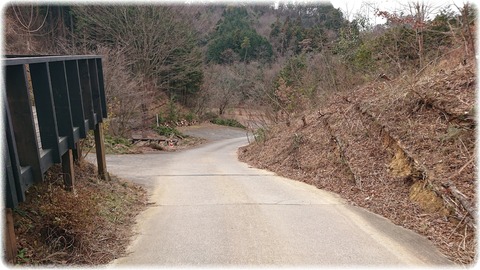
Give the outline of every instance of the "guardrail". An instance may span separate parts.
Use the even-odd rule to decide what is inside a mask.
[[[107,117],[107,112],[103,78],[102,61],[101,56],[6,56],[3,61],[5,75],[2,95],[4,112],[5,141],[4,146],[5,178],[4,176],[5,204],[7,211],[7,231],[9,227],[9,211],[25,200],[25,192],[29,186],[43,181],[43,174],[55,163],[62,163],[66,189],[73,190],[74,182],[73,161],[74,157],[81,158],[78,142],[80,138],[85,138],[89,130],[94,130],[98,165],[98,173],[104,180],[108,177],[105,160],[102,125],[103,119]]]

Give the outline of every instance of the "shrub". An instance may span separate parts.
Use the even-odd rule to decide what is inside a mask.
[[[208,121],[206,120],[210,121],[216,118],[218,118],[218,114],[217,114],[214,112],[208,112],[204,113],[201,117],[202,122],[203,121]]]
[[[131,153],[131,149],[132,145],[130,141],[127,139],[122,137],[116,136],[111,136],[107,134],[106,133],[104,140],[105,147],[106,153],[111,154],[122,154]]]
[[[183,134],[175,128],[166,126],[160,126],[156,127],[153,127],[153,128],[159,135],[168,137],[172,136],[181,137],[187,137],[187,136]]]
[[[185,120],[189,122],[190,123],[192,122],[197,118],[195,114],[191,112],[188,112],[185,116]]]
[[[219,125],[234,127],[242,128],[245,129],[245,126],[244,126],[236,120],[232,119],[215,118],[209,121],[211,122],[211,123]]]
[[[268,131],[264,128],[257,128],[259,129],[255,130],[253,134],[254,136],[255,141],[258,142],[264,143],[267,139],[267,133]]]

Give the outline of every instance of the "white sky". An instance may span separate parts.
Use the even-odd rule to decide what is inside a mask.
[[[405,10],[404,6],[410,2],[414,2],[419,1],[434,7],[445,7],[449,5],[455,4],[461,8],[465,2],[474,3],[479,0],[397,0],[50,0],[48,1],[42,0],[38,2],[38,0],[21,0],[21,3],[40,3],[44,4],[49,3],[76,4],[80,3],[85,4],[118,4],[120,3],[129,4],[196,4],[234,3],[252,3],[263,4],[286,3],[309,3],[330,2],[336,8],[340,8],[345,16],[350,20],[353,19],[354,15],[359,12],[365,15],[368,14],[371,19],[373,24],[380,24],[386,22],[381,18],[374,16],[374,7],[386,11]],[[0,0],[0,9],[4,7],[8,3],[16,3],[18,0]],[[455,6],[452,10],[456,10]]]
[[[422,2],[436,10],[455,4],[459,7],[462,7],[466,2],[475,3],[475,0],[466,1],[468,0],[269,0],[246,0],[246,2],[250,2],[262,4],[294,3],[298,4],[309,3],[330,2],[336,8],[340,8],[345,16],[350,20],[353,19],[354,15],[360,12],[364,15],[368,14],[374,24],[380,24],[385,22],[384,19],[374,16],[375,8],[379,8],[380,10],[392,12],[394,11],[405,10],[409,2]],[[243,2],[240,0],[217,0],[221,2]],[[215,0],[203,0],[203,2],[215,2]],[[453,6],[452,10],[457,11],[457,7]],[[186,0],[193,3],[197,0]]]
[[[376,7],[382,10],[391,12],[397,10],[404,10],[406,5],[410,2],[414,2],[419,1],[436,8],[441,7],[446,7],[450,5],[456,4],[457,6],[462,7],[464,3],[468,2],[472,3],[476,1],[456,0],[410,0],[412,1],[404,0],[362,0],[358,1],[346,0],[329,0],[335,8],[340,8],[345,15],[349,15],[349,19],[352,19],[353,15],[359,12],[362,7],[364,8],[363,12],[367,12],[371,14],[370,17],[377,23],[383,23],[382,19],[377,17],[373,18],[374,8],[367,9],[367,2],[371,7]],[[456,9],[453,5],[453,10],[457,10]]]

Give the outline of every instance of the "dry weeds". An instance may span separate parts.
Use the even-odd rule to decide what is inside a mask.
[[[17,238],[18,253],[17,264],[26,265],[96,265],[105,264],[125,254],[126,247],[132,234],[131,228],[135,217],[141,210],[145,208],[147,199],[145,190],[137,185],[113,177],[110,181],[99,180],[94,165],[82,161],[79,165],[75,165],[76,178],[75,187],[75,192],[68,192],[63,189],[63,182],[60,166],[55,166],[47,172],[46,179],[43,183],[32,186],[27,193],[27,201],[21,204],[14,212],[14,225]]]

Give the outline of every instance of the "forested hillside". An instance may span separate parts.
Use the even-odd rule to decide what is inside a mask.
[[[346,20],[340,10],[327,3],[305,5],[255,6],[234,5],[224,6],[112,6],[8,6],[5,10],[5,54],[104,54],[106,82],[112,117],[111,133],[127,137],[131,128],[146,127],[152,124],[153,115],[160,113],[168,120],[178,120],[190,112],[196,117],[201,117],[207,110],[216,109],[215,113],[223,114],[226,108],[241,106],[262,107],[270,114],[282,114],[273,118],[278,121],[296,113],[297,107],[302,109],[317,103],[319,97],[326,93],[347,90],[366,81],[371,81],[381,74],[394,78],[405,72],[418,71],[453,49],[463,46],[465,60],[472,55],[474,40],[473,25],[475,14],[472,7],[435,7],[411,2],[408,8],[394,12],[378,10],[376,15],[388,21],[383,25],[372,25],[367,17],[373,14],[356,14],[353,21]],[[171,100],[178,108],[175,116],[165,114]],[[229,101],[225,101],[221,95],[228,90]],[[433,8],[438,11],[432,19]]]
[[[271,114],[286,110],[279,107],[281,102],[275,92],[281,87],[301,83],[296,73],[309,73],[311,82],[300,90],[310,98],[316,95],[320,87],[328,90],[333,83],[336,89],[348,88],[348,83],[356,78],[336,54],[342,32],[352,29],[352,24],[344,19],[341,11],[327,3],[308,6],[281,5],[276,9],[272,6],[206,6],[66,6],[8,6],[5,10],[5,54],[100,54],[104,56],[107,98],[109,103],[110,117],[109,133],[114,136],[129,137],[132,130],[148,128],[155,123],[155,115],[159,114],[162,121],[174,125],[184,119],[193,120],[211,117],[213,113],[223,115],[227,109],[242,106],[264,108]],[[328,76],[322,75],[319,80],[312,78],[324,69],[330,71]],[[325,67],[316,66],[314,61],[324,61]]]
[[[240,156],[245,161],[338,193],[353,203],[368,208],[402,226],[407,227],[427,236],[453,261],[463,264],[473,263],[476,254],[475,129],[475,96],[476,78],[475,45],[477,9],[472,4],[441,6],[415,1],[405,3],[402,10],[381,10],[371,7],[375,14],[358,13],[346,19],[346,14],[328,3],[301,5],[183,5],[101,6],[9,5],[4,10],[4,54],[102,54],[109,115],[106,133],[113,138],[130,138],[137,130],[152,130],[157,122],[170,128],[215,118],[236,117],[255,134],[256,141],[241,151]],[[382,24],[372,25],[371,15],[383,20]]]

